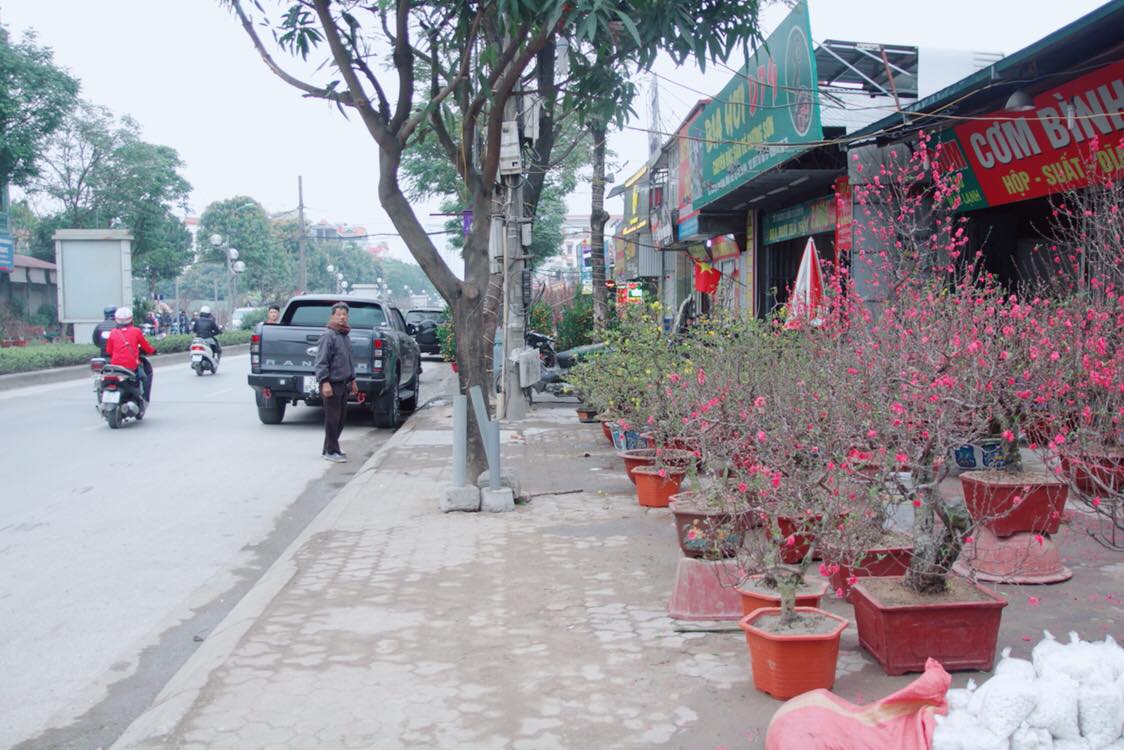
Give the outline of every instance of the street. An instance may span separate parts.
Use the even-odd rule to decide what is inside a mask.
[[[152,406],[144,420],[112,432],[94,408],[90,379],[0,392],[0,467],[5,485],[0,504],[0,661],[4,666],[4,688],[0,693],[0,747],[96,747],[109,745],[284,549],[392,432],[370,428],[369,412],[353,407],[341,442],[351,462],[335,466],[321,459],[322,415],[320,408],[290,407],[282,426],[265,426],[258,422],[251,389],[247,386],[248,354],[232,355],[222,362],[218,376],[197,377],[184,362],[159,366],[155,374]],[[419,404],[444,391],[448,365],[425,360]]]

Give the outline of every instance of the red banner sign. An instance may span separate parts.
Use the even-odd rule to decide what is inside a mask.
[[[995,205],[1033,198],[1089,185],[1092,171],[1116,177],[1124,174],[1124,61],[1111,64],[1038,95],[1034,100],[1035,110],[1023,113],[1011,111],[993,112],[979,120],[956,126],[955,132],[989,205]]]
[[[840,177],[834,183],[834,196],[836,208],[835,215],[835,230],[834,257],[830,260],[836,264],[840,257],[848,256],[852,248],[853,224],[852,192],[847,177]]]

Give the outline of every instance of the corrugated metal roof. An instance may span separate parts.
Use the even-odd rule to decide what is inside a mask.
[[[38,259],[30,256],[15,254],[13,264],[16,267],[35,268],[40,269],[57,270],[56,264]]]
[[[976,90],[985,88],[989,83],[1002,78],[1004,73],[1024,64],[1054,47],[1070,41],[1072,37],[1087,31],[1116,15],[1124,15],[1124,0],[1112,0],[1106,4],[1024,48],[931,95],[904,108],[904,112],[923,115],[930,109],[961,97]],[[895,114],[876,122],[853,135],[860,137],[869,136],[902,124],[902,115]]]

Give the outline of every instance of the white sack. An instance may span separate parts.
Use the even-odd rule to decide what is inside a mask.
[[[1010,742],[1011,750],[1054,750],[1054,740],[1047,730],[1040,728],[1034,728],[1024,723],[1013,733]]]
[[[1023,659],[1009,657],[1012,649],[1008,647],[1003,649],[1001,653],[1002,657],[995,669],[993,673],[997,676],[1001,675],[1015,677],[1029,681],[1034,680],[1037,676],[1035,668],[1031,661]]]
[[[1093,679],[1082,684],[1078,690],[1079,722],[1082,737],[1089,741],[1090,750],[1102,750],[1119,738],[1124,730],[1124,699],[1116,685],[1103,679]]]
[[[1031,714],[1035,709],[1037,701],[1036,682],[1008,675],[998,675],[991,678],[980,687],[972,697],[972,703],[978,702],[979,710],[976,714],[983,725],[999,737],[1009,738],[1013,733]]]
[[[1054,673],[1035,680],[1036,706],[1026,720],[1031,727],[1045,729],[1056,739],[1075,739],[1081,737],[1078,719],[1078,683],[1063,673]]]

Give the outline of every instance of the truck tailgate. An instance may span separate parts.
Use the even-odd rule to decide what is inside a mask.
[[[318,343],[325,329],[317,327],[270,325],[262,327],[261,350],[261,372],[313,375]],[[371,350],[371,330],[353,329],[349,336],[352,347],[353,361],[357,375],[370,374]]]

